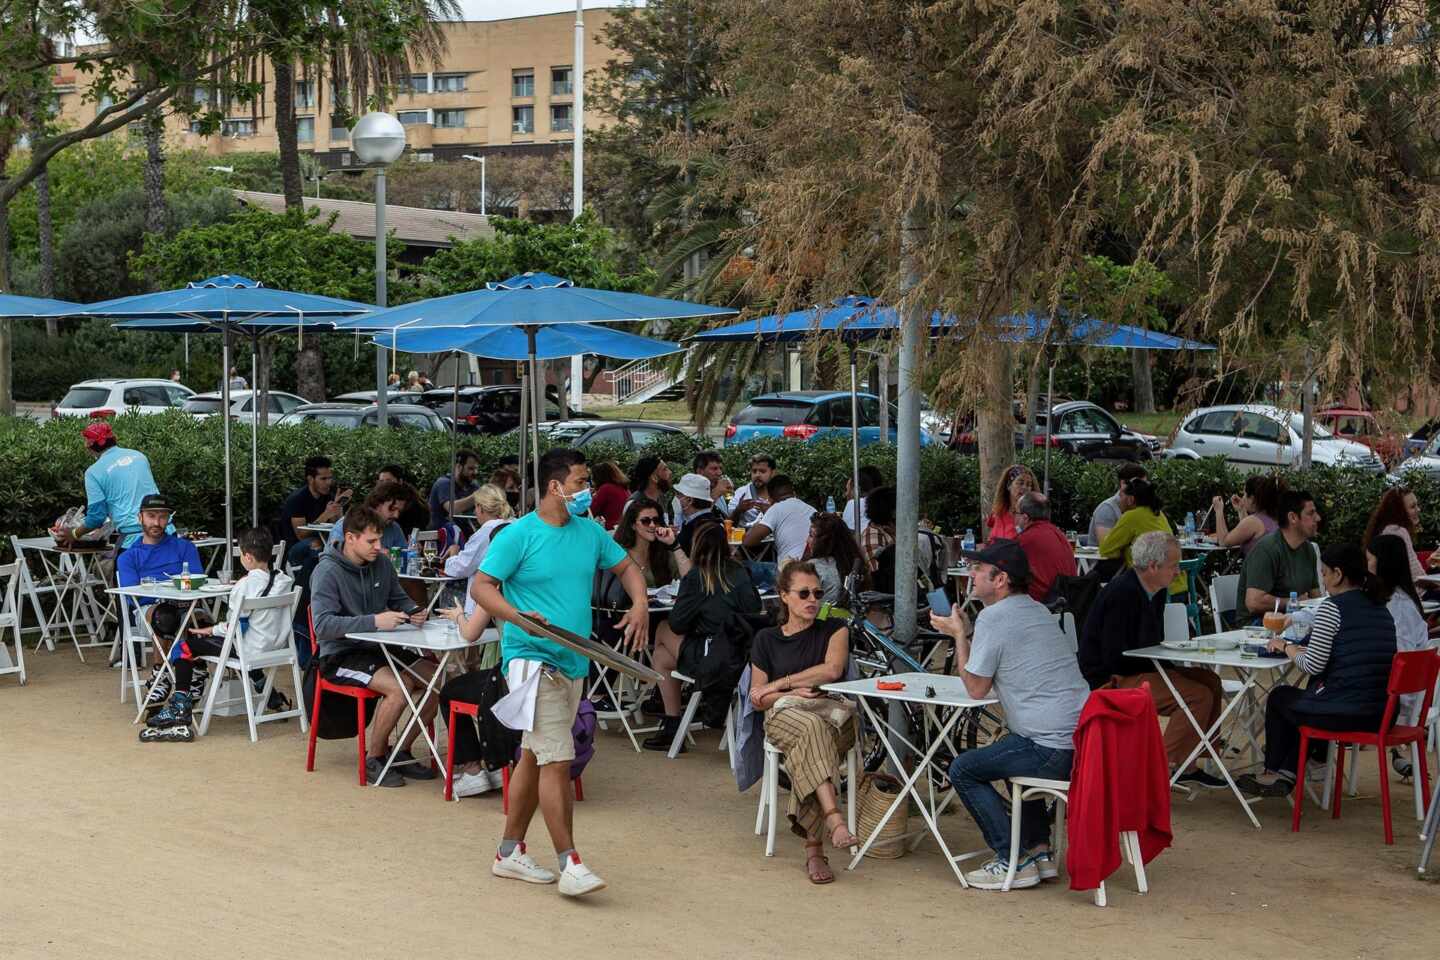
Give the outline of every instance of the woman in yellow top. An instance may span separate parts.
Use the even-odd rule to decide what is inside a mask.
[[[1141,477],[1124,482],[1121,493],[1131,504],[1116,524],[1102,539],[1098,548],[1101,559],[1116,559],[1123,555],[1125,566],[1131,566],[1131,545],[1136,538],[1147,532],[1158,531],[1173,535],[1173,528],[1162,512],[1162,503],[1152,483]],[[1186,593],[1188,579],[1183,571],[1169,585],[1169,593]]]

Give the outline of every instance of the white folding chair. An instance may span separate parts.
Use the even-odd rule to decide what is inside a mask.
[[[764,766],[755,831],[756,836],[764,831],[766,835],[765,857],[773,857],[776,844],[776,824],[780,815],[778,809],[779,772],[782,766],[782,754],[767,738],[764,742]],[[848,829],[853,837],[857,826],[857,795],[860,762],[858,742],[845,756],[846,770],[846,810]]]
[[[215,665],[216,669],[210,680],[198,733],[203,736],[207,732],[225,671],[236,671],[243,691],[250,741],[258,741],[257,724],[299,717],[301,732],[308,732],[308,721],[303,706],[302,684],[292,626],[300,598],[300,589],[288,593],[261,597],[248,597],[230,611],[224,644],[219,656],[204,656],[199,658]],[[294,686],[295,700],[291,710],[272,713],[266,712],[277,669],[289,666]],[[270,610],[283,610],[279,637],[256,637],[257,632],[245,630],[257,613]],[[247,640],[258,639],[272,648],[254,657],[246,653]],[[257,695],[250,682],[250,670],[263,670],[266,679],[263,690]]]
[[[137,706],[146,694],[146,685],[142,677],[145,662],[148,660],[153,641],[148,620],[144,615],[144,608],[140,606],[131,597],[121,596],[119,600],[119,639],[121,663],[119,698],[121,703],[126,702],[126,686],[130,688]]]
[[[695,742],[692,733],[693,729],[703,729],[703,724],[695,723],[694,718],[701,700],[701,692],[697,686],[692,692],[686,703],[676,734],[667,753],[667,758],[674,759],[678,756],[682,746],[687,740],[690,746],[694,746]],[[671,671],[672,678],[682,684],[695,684],[695,679],[676,671]]]
[[[17,673],[20,685],[24,685],[27,679],[24,661],[23,642],[21,636],[21,607],[18,599],[22,562],[18,560],[0,567],[0,608],[0,675]],[[5,645],[5,631],[10,632],[15,650],[13,661]]]
[[[1209,590],[1215,633],[1221,633],[1230,628],[1226,625],[1224,615],[1236,612],[1238,608],[1238,592],[1239,574],[1223,575],[1213,578],[1209,586]]]
[[[285,541],[279,541],[274,544],[272,550],[271,565],[272,569],[279,570],[284,569],[285,553]],[[232,545],[231,550],[232,557],[238,559],[241,554],[241,548],[237,545]],[[243,571],[237,571],[236,576],[243,575]]]
[[[1012,802],[1011,817],[1011,839],[1009,857],[1009,869],[1001,891],[1009,891],[1014,880],[1019,854],[1022,803],[1026,800],[1049,796],[1057,802],[1054,853],[1057,868],[1062,861],[1066,809],[1070,781],[1065,781],[1028,777],[1010,777]],[[1119,838],[1122,855],[1134,868],[1138,894],[1148,893],[1148,884],[1137,831],[1122,831]],[[1105,884],[1103,880],[1094,892],[1094,904],[1102,908],[1107,905]],[[1185,605],[1173,604],[1183,610]]]

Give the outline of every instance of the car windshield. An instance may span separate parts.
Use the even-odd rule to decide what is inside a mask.
[[[1334,436],[1328,429],[1322,426],[1317,422],[1312,422],[1312,439],[1329,439]],[[1303,416],[1300,414],[1292,414],[1290,421],[1291,427],[1297,435],[1303,436]]]
[[[72,408],[98,407],[106,404],[109,397],[109,390],[101,387],[72,387],[58,405],[59,407]]]
[[[221,400],[217,398],[196,398],[192,397],[184,402],[183,407],[184,412],[193,413],[215,413],[221,409]]]
[[[590,429],[590,425],[580,424],[567,424],[541,428],[541,432],[552,442],[562,444],[576,440]]]
[[[797,424],[803,421],[813,408],[812,403],[781,400],[754,401],[735,416],[734,424],[787,425]]]

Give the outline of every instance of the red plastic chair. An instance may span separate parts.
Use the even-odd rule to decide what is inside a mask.
[[[467,716],[473,718],[478,718],[480,708],[477,704],[452,699],[447,716],[447,745],[444,800],[452,800],[454,772],[455,725],[457,716]],[[515,764],[509,764],[502,770],[502,812],[508,813],[509,787],[511,772]],[[574,780],[575,798],[578,802],[584,800],[581,778],[577,776]]]
[[[1344,784],[1345,746],[1353,744],[1373,745],[1379,763],[1381,803],[1386,845],[1393,845],[1393,836],[1387,748],[1419,743],[1418,757],[1422,802],[1427,804],[1430,793],[1429,774],[1424,743],[1426,732],[1423,722],[1429,713],[1440,668],[1440,652],[1430,650],[1396,653],[1387,685],[1388,700],[1378,732],[1352,731],[1340,732],[1300,726],[1299,767],[1296,784],[1304,785],[1309,746],[1311,739],[1337,743],[1332,818],[1339,818]],[[1422,692],[1424,697],[1420,726],[1391,726],[1397,712],[1401,695]],[[1298,785],[1294,793],[1292,832],[1298,832],[1301,818],[1304,789]]]
[[[326,692],[354,699],[356,708],[358,755],[358,782],[361,787],[367,786],[366,769],[366,700],[380,699],[380,694],[367,688],[334,683],[328,680],[317,670],[313,709],[309,733],[306,772],[313,772],[315,758],[317,734],[323,696]],[[315,635],[312,611],[307,606],[307,619],[311,640],[312,658],[318,656],[318,642]]]

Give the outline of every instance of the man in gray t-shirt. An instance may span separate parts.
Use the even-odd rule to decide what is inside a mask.
[[[1124,493],[1124,485],[1129,480],[1148,477],[1146,470],[1138,464],[1130,463],[1121,466],[1117,472],[1119,487],[1116,493],[1096,506],[1093,512],[1088,529],[1088,540],[1090,546],[1097,546],[1109,530],[1115,526],[1125,511],[1133,507],[1133,501]]]
[[[962,752],[951,764],[948,777],[996,856],[966,876],[967,882],[979,889],[1001,889],[1009,867],[1010,833],[1009,800],[992,786],[993,781],[1022,776],[1068,781],[1072,767],[1074,730],[1090,691],[1079,669],[1074,647],[1061,630],[1054,615],[1027,594],[1031,570],[1019,543],[1001,540],[983,550],[965,553],[972,562],[973,595],[985,605],[972,630],[968,618],[956,605],[948,616],[931,615],[934,627],[955,639],[955,667],[971,697],[997,696],[1006,715],[1007,735],[988,747]],[[1050,846],[1050,823],[1043,801],[1033,800],[1021,805],[1021,852],[1012,887],[1032,886],[1057,874]]]

